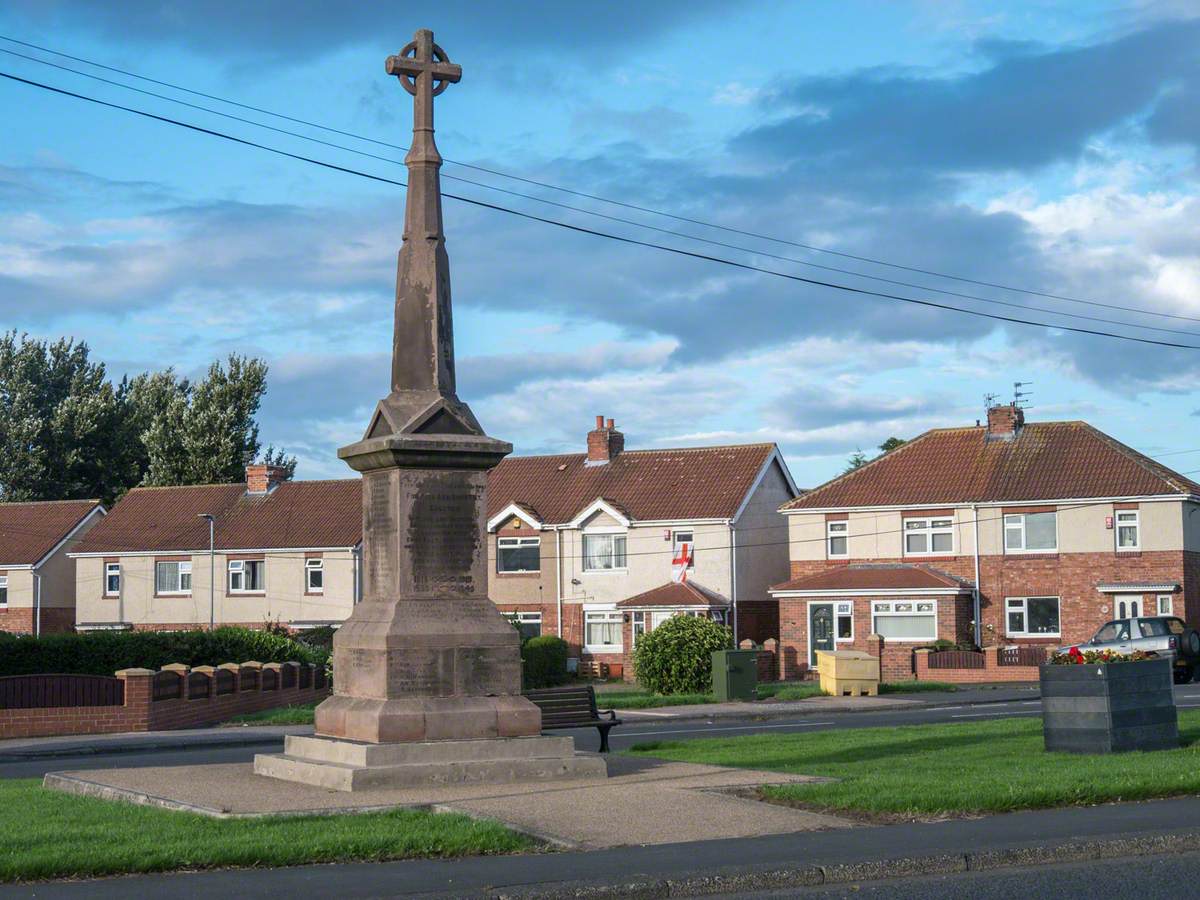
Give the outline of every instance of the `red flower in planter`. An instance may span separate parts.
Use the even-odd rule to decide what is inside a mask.
[[[1068,655],[1074,664],[1083,664],[1085,660],[1083,655],[1078,647],[1073,647],[1069,650]]]

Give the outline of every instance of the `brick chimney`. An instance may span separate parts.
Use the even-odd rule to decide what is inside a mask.
[[[247,492],[251,494],[265,494],[272,490],[279,484],[289,479],[287,471],[284,467],[261,464],[249,464],[245,468]]]
[[[624,435],[616,429],[613,418],[605,420],[603,416],[597,415],[595,429],[589,432],[587,436],[587,454],[586,465],[591,466],[604,465],[616,457],[624,448]]]
[[[1014,439],[1019,433],[1024,424],[1024,417],[1023,410],[1014,403],[1004,405],[994,406],[988,409],[986,439],[990,441],[1008,441]]]

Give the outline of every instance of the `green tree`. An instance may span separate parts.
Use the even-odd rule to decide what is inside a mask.
[[[907,440],[893,436],[890,437],[880,444],[878,449],[883,453],[887,453],[907,443]]]
[[[856,448],[856,451],[848,458],[847,463],[842,473],[844,474],[851,472],[860,468],[869,461],[865,454],[861,450]]]
[[[267,367],[261,360],[232,355],[224,363],[214,362],[203,379],[194,383],[170,370],[129,376],[114,387],[101,363],[90,362],[87,344],[64,338],[52,343],[34,340],[13,331],[0,336],[0,500],[30,500],[98,497],[109,504],[135,484],[170,485],[241,481],[246,463],[256,458],[261,450],[256,416],[266,387]],[[265,461],[294,472],[296,459],[269,446]]]

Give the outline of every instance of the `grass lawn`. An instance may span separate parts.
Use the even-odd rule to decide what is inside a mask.
[[[400,810],[383,813],[220,820],[198,815],[72,795],[44,789],[38,780],[0,780],[0,831],[4,836],[4,852],[0,854],[0,881],[28,880],[232,866],[255,867],[362,860],[369,861],[424,857],[448,857],[526,851],[535,846],[530,839],[493,822],[475,820],[463,815]]]
[[[943,692],[953,692],[959,689],[957,685],[951,683],[932,681],[904,681],[902,682],[880,683],[880,694],[897,693]]]
[[[1094,757],[1044,752],[1041,718],[1033,717],[964,724],[910,726],[792,734],[762,734],[743,737],[639,744],[630,753],[676,760],[831,777],[837,782],[763,787],[766,799],[818,809],[891,817],[918,818],[1136,800],[1200,792],[1200,711],[1180,710],[1181,749]]]
[[[295,725],[312,724],[314,720],[313,711],[319,701],[313,701],[309,703],[279,707],[242,715],[233,718],[223,724],[230,725]]]

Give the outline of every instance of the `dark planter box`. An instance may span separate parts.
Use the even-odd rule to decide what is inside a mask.
[[[1041,665],[1040,673],[1045,749],[1052,752],[1102,753],[1179,748],[1179,742],[1171,663],[1166,658],[1124,663],[1068,665]]]

